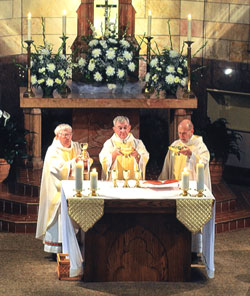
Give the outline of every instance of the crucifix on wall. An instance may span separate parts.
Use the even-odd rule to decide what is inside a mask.
[[[103,22],[104,24],[104,29],[105,31],[108,25],[108,21],[115,23],[115,22],[118,17],[118,1],[116,0],[95,0],[94,3],[95,3],[94,10],[94,25],[97,31],[97,35],[101,35],[101,27],[103,27]]]

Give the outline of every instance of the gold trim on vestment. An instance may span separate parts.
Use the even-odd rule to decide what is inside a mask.
[[[67,198],[68,204],[68,211],[69,215],[81,228],[84,232],[86,232],[103,216],[104,210],[104,199],[96,198],[69,198],[68,200]]]
[[[212,215],[213,199],[206,199],[202,198],[204,199],[177,199],[176,202],[176,216],[179,221],[190,231],[193,233],[196,233],[202,230],[202,227],[211,219]]]

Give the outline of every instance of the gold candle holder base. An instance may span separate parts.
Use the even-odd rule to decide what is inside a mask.
[[[130,187],[128,183],[128,179],[126,179],[125,178],[123,187],[125,188],[129,188]]]
[[[203,188],[202,190],[197,190],[198,194],[197,192],[196,197],[205,197],[206,195],[202,192],[204,192]]]
[[[82,197],[83,195],[82,196],[82,191],[78,190],[76,190],[76,194],[73,196],[78,197]]]
[[[98,190],[94,189],[91,189],[91,190],[88,196],[90,197],[97,196],[98,196],[97,192],[96,191]]]
[[[179,195],[184,196],[190,196],[190,194],[189,194],[187,189],[182,189],[182,193]]]

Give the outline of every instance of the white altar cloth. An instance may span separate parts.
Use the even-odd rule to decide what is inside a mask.
[[[163,185],[154,185],[141,181],[142,188],[133,188],[135,181],[131,180],[129,183],[131,187],[129,188],[122,188],[123,181],[117,181],[118,188],[113,188],[112,182],[106,181],[98,181],[98,198],[109,199],[122,199],[126,200],[137,199],[143,200],[144,199],[150,199],[154,200],[161,199],[177,199],[182,198],[178,183],[175,183]],[[71,219],[68,215],[67,202],[67,198],[72,198],[74,195],[75,182],[72,180],[64,180],[61,184],[61,208],[62,230],[62,245],[63,253],[68,253],[70,261],[70,277],[78,276],[83,274],[83,262],[84,262],[76,237],[76,233]],[[215,226],[215,203],[214,201],[212,217],[207,224],[203,227],[202,244],[202,253],[203,261],[206,267],[207,274],[209,278],[214,278],[214,248]],[[190,188],[189,192],[191,196],[185,197],[191,199],[197,199],[196,194],[197,194],[195,181],[190,181]],[[89,181],[84,181],[83,184],[84,191],[83,192],[84,198],[96,198],[94,197],[87,197],[89,185]],[[207,187],[205,185],[205,195],[202,199],[206,198],[215,200],[214,197]]]

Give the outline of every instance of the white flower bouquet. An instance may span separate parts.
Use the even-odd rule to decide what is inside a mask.
[[[72,77],[72,65],[71,58],[66,56],[62,53],[60,48],[57,54],[52,54],[52,46],[45,42],[45,44],[37,49],[36,52],[31,54],[31,85],[35,87],[41,87],[44,93],[43,94],[44,97],[50,97],[55,89],[57,89],[59,93],[66,87],[66,81]]]
[[[135,55],[135,47],[131,42],[123,37],[119,38],[115,30],[115,24],[109,23],[102,37],[96,39],[94,34],[88,39],[84,38],[87,44],[87,48],[77,60],[78,67],[84,82],[98,85],[107,84],[109,89],[115,89],[119,83],[123,86],[129,74],[135,72],[137,63],[137,58]]]
[[[171,49],[164,48],[160,53],[154,56],[150,62],[149,72],[146,73],[145,80],[147,84],[147,89],[155,89],[158,95],[162,91],[164,91],[166,95],[176,95],[177,88],[180,87],[185,88],[187,84],[188,69],[187,68],[187,59],[175,50]]]
[[[53,48],[51,44],[47,43],[45,36],[44,20],[42,17],[43,35],[43,45],[38,47],[34,46],[35,52],[31,54],[31,87],[41,87],[43,91],[43,97],[52,97],[55,89],[60,93],[65,92],[66,86],[66,81],[72,77],[72,68],[75,66],[72,62],[71,56],[65,56],[63,53],[63,43],[58,50],[56,54],[53,54]]]

